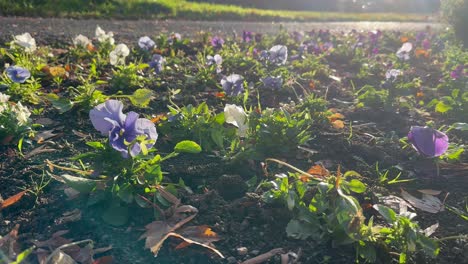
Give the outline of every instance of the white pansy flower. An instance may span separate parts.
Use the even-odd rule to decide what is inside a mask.
[[[16,117],[20,126],[26,125],[28,122],[31,114],[27,107],[24,106],[20,103],[22,102],[18,102],[13,109],[13,110],[16,114]]]
[[[86,48],[91,42],[87,37],[81,34],[80,34],[73,39],[73,44],[78,47],[81,47]]]
[[[113,32],[109,32],[107,33],[98,26],[97,26],[95,31],[95,35],[99,42],[108,42],[112,45],[114,45],[115,41],[113,37]]]
[[[282,65],[286,63],[288,56],[288,50],[286,46],[282,45],[274,45],[269,51],[269,58],[270,62],[280,65]]]
[[[396,56],[400,59],[404,60],[408,60],[410,59],[410,55],[409,55],[413,48],[413,47],[412,43],[408,42],[405,42],[400,49],[396,52]]]
[[[9,100],[10,96],[2,93],[0,91],[0,103],[7,103]]]
[[[24,47],[26,52],[32,52],[36,50],[37,48],[35,39],[29,34],[31,33],[23,33],[25,34],[17,35],[14,38],[13,44],[14,43],[22,47]]]
[[[112,52],[110,52],[110,64],[113,65],[125,64],[125,59],[130,53],[130,51],[126,44],[118,44]]]
[[[237,127],[238,129],[238,135],[241,137],[245,137],[247,134],[248,127],[247,120],[247,115],[243,109],[243,108],[233,104],[226,104],[225,109],[224,107],[225,122],[229,124],[231,124]]]

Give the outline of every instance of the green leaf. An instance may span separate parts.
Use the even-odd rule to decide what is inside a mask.
[[[286,228],[286,232],[288,236],[295,239],[299,239],[304,240],[311,236],[312,236],[318,233],[319,231],[316,226],[297,220],[293,219],[291,219]]]
[[[129,215],[128,208],[129,207],[125,207],[118,205],[114,204],[105,211],[101,216],[104,221],[109,224],[116,226],[120,226],[125,224],[128,220]]]
[[[143,88],[141,89],[137,89],[132,95],[128,96],[129,99],[134,106],[141,107],[143,108],[148,106],[149,103],[153,97],[153,91],[148,89]]]
[[[51,93],[50,93],[46,95],[46,97],[52,104],[61,114],[66,112],[72,109],[73,105],[73,102],[66,98],[60,98],[57,94]]]
[[[86,142],[86,146],[87,145],[93,148],[98,150],[102,150],[105,149],[104,143],[103,145],[101,142],[95,141],[93,142]]]
[[[453,106],[448,105],[442,101],[439,101],[436,106],[435,109],[435,111],[441,113],[445,113],[453,108],[451,107]]]
[[[195,142],[188,140],[178,142],[174,149],[175,152],[178,153],[189,153],[196,154],[201,152],[202,150],[200,146]]]
[[[290,211],[292,211],[294,209],[295,203],[295,199],[294,192],[289,192],[287,198],[287,206]]]
[[[373,208],[379,212],[385,219],[388,223],[394,223],[396,220],[396,213],[390,208],[382,205],[376,204],[377,205],[373,205]]]
[[[434,257],[438,255],[440,250],[440,249],[437,242],[434,240],[430,238],[425,236],[426,235],[419,234],[418,237],[417,242],[421,247],[425,253]]]
[[[365,184],[360,181],[356,179],[352,179],[349,183],[348,187],[349,187],[350,190],[356,193],[362,193],[366,191],[366,187]]]
[[[15,261],[10,264],[19,264],[21,263],[34,251],[35,247],[33,246],[23,251],[16,257],[16,261]]]
[[[123,200],[125,202],[129,204],[132,203],[134,197],[133,194],[133,186],[127,183],[123,185],[122,185],[118,192],[117,191],[117,196]]]
[[[64,174],[60,176],[65,182],[68,186],[82,193],[89,193],[93,191],[96,187],[99,181],[89,179],[81,177],[72,176],[67,174]]]
[[[451,126],[455,129],[463,131],[468,131],[468,123],[455,123]]]

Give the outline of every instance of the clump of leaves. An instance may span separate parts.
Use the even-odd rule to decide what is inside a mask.
[[[329,173],[326,169],[319,165],[314,166],[307,172],[301,170],[281,161],[269,159],[291,168],[298,172],[277,175],[275,180],[263,183],[262,186],[268,186],[272,188],[264,194],[265,201],[281,201],[292,212],[293,216],[286,228],[288,236],[298,239],[310,239],[325,244],[331,242],[335,245],[345,246],[350,245],[356,249],[356,261],[363,260],[375,263],[378,259],[387,259],[391,256],[391,252],[398,252],[399,263],[406,263],[411,252],[422,251],[431,256],[437,256],[439,249],[436,242],[428,237],[418,224],[412,220],[415,215],[403,210],[398,214],[386,206],[377,204],[372,207],[382,216],[384,221],[377,224],[374,215],[366,219],[363,208],[357,198],[366,192],[366,185],[359,180],[359,174],[353,171],[349,171],[343,174],[339,170],[334,174]]]

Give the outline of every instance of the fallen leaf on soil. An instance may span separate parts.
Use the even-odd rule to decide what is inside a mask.
[[[86,134],[79,131],[73,129],[72,132],[73,134],[81,138],[85,138],[89,136],[89,134]]]
[[[219,237],[207,226],[198,226],[181,229],[181,234],[174,233],[175,231],[191,220],[197,215],[198,211],[195,207],[188,205],[183,205],[173,210],[173,215],[168,219],[164,221],[155,221],[145,226],[146,232],[141,235],[139,239],[145,238],[145,248],[149,248],[156,257],[165,240],[169,237],[174,237],[184,240],[175,249],[179,249],[193,244],[201,246],[210,250],[223,258],[225,257],[217,250],[213,246],[209,245],[211,242],[218,241]],[[171,201],[178,202],[173,199],[169,197]]]
[[[437,229],[439,227],[439,223],[435,223],[437,224],[432,225],[425,229],[424,229],[423,233],[428,237],[432,235]]]
[[[42,145],[34,149],[24,156],[26,160],[36,155],[44,153],[48,153],[57,151],[57,149],[54,149],[46,148],[46,145]]]
[[[77,198],[80,194],[80,192],[70,187],[68,187],[64,189],[64,192],[68,199],[71,200]],[[56,178],[60,178],[60,179],[62,178],[58,177]],[[63,183],[65,183],[64,180]]]
[[[6,235],[4,237],[0,237],[0,250],[5,253],[8,254],[9,259],[15,259],[20,250],[19,246],[17,242],[18,237],[18,233],[20,225],[16,224],[14,228]]]
[[[47,140],[55,137],[59,135],[60,134],[55,134],[52,132],[56,129],[53,129],[49,130],[43,131],[38,134],[35,135],[34,140],[36,140],[38,144],[42,144],[43,142]]]
[[[433,195],[435,196],[438,195],[443,191],[436,190],[426,189],[422,189],[417,191],[424,194]]]
[[[29,190],[24,190],[10,197],[5,200],[3,200],[0,204],[0,210],[4,209],[14,204],[20,200],[26,193]]]
[[[115,261],[114,260],[112,256],[104,256],[100,258],[95,260],[92,264],[111,264]]]
[[[402,188],[401,192],[404,199],[416,208],[431,213],[436,213],[440,212],[444,210],[444,205],[440,200],[440,199],[432,195],[426,194],[423,193],[422,198],[420,199],[413,196],[404,190]]]
[[[396,211],[400,211],[401,204],[411,209],[414,210],[414,207],[402,198],[392,195],[387,195],[389,196],[384,196],[379,199],[380,202],[385,205]]]
[[[326,177],[330,175],[330,173],[324,166],[320,164],[317,164],[313,166],[306,172],[310,174],[310,175],[317,176],[320,178],[322,178]],[[300,180],[304,182],[305,182],[311,179],[310,178],[309,176],[304,174],[300,176]]]
[[[247,260],[241,263],[242,264],[258,264],[263,263],[270,259],[272,257],[283,252],[283,249],[281,248],[271,249],[270,251],[255,257]]]
[[[61,217],[55,220],[55,224],[59,225],[64,224],[70,222],[75,222],[80,220],[82,215],[80,210],[78,209],[73,209],[75,210],[63,213],[63,217]]]

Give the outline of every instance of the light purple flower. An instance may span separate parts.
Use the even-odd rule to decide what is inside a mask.
[[[303,32],[295,31],[291,34],[293,34],[293,37],[295,41],[300,43],[300,41],[301,43],[304,37],[304,33]]]
[[[223,77],[222,81],[221,79],[221,84],[223,89],[228,96],[235,96],[239,95],[244,91],[243,82],[243,77],[237,74],[231,74],[231,75]]]
[[[222,47],[224,43],[224,39],[220,37],[216,36],[211,39],[211,43],[213,47],[218,49],[222,48]]]
[[[144,50],[148,51],[152,49],[155,45],[155,43],[151,38],[147,36],[142,36],[144,37],[139,38],[138,43],[139,47]]]
[[[431,48],[431,44],[430,40],[426,39],[424,39],[421,44],[424,49],[427,50]]]
[[[252,32],[248,31],[243,31],[243,41],[248,43],[249,42],[254,38],[252,37],[254,37]]]
[[[449,143],[448,136],[444,133],[429,127],[412,126],[408,135],[408,140],[419,153],[425,156],[430,157],[436,157],[440,156],[446,152],[448,148]]]
[[[113,148],[121,153],[122,157],[128,158],[129,154],[133,157],[137,155],[141,152],[141,147],[138,143],[129,148],[129,144],[141,135],[146,135],[147,139],[154,141],[145,145],[148,149],[152,147],[156,141],[158,136],[155,125],[150,120],[143,118],[137,118],[140,116],[133,111],[128,113],[127,115],[122,112],[123,104],[117,100],[109,100],[104,103],[98,105],[93,109],[89,113],[91,121],[95,129],[99,131],[103,135],[109,137],[109,142],[112,147]]]
[[[261,80],[263,83],[264,87],[269,88],[275,90],[281,89],[281,88],[283,84],[283,80],[280,76],[276,77],[268,76],[265,78],[261,79]]]
[[[451,78],[456,80],[464,76],[463,72],[464,73],[465,66],[461,64],[462,65],[458,65],[450,74],[450,76]],[[468,76],[468,73],[465,74]]]
[[[400,59],[405,60],[409,60],[410,58],[410,56],[409,55],[413,48],[413,47],[412,43],[408,42],[405,42],[400,49],[396,52],[396,56]]]
[[[162,56],[158,54],[154,54],[156,55],[153,55],[152,59],[149,63],[150,67],[154,69],[157,74],[161,73],[162,72],[165,61],[165,58]]]
[[[29,71],[25,68],[17,66],[11,66],[6,69],[7,76],[14,82],[17,83],[24,83],[31,75]]]

